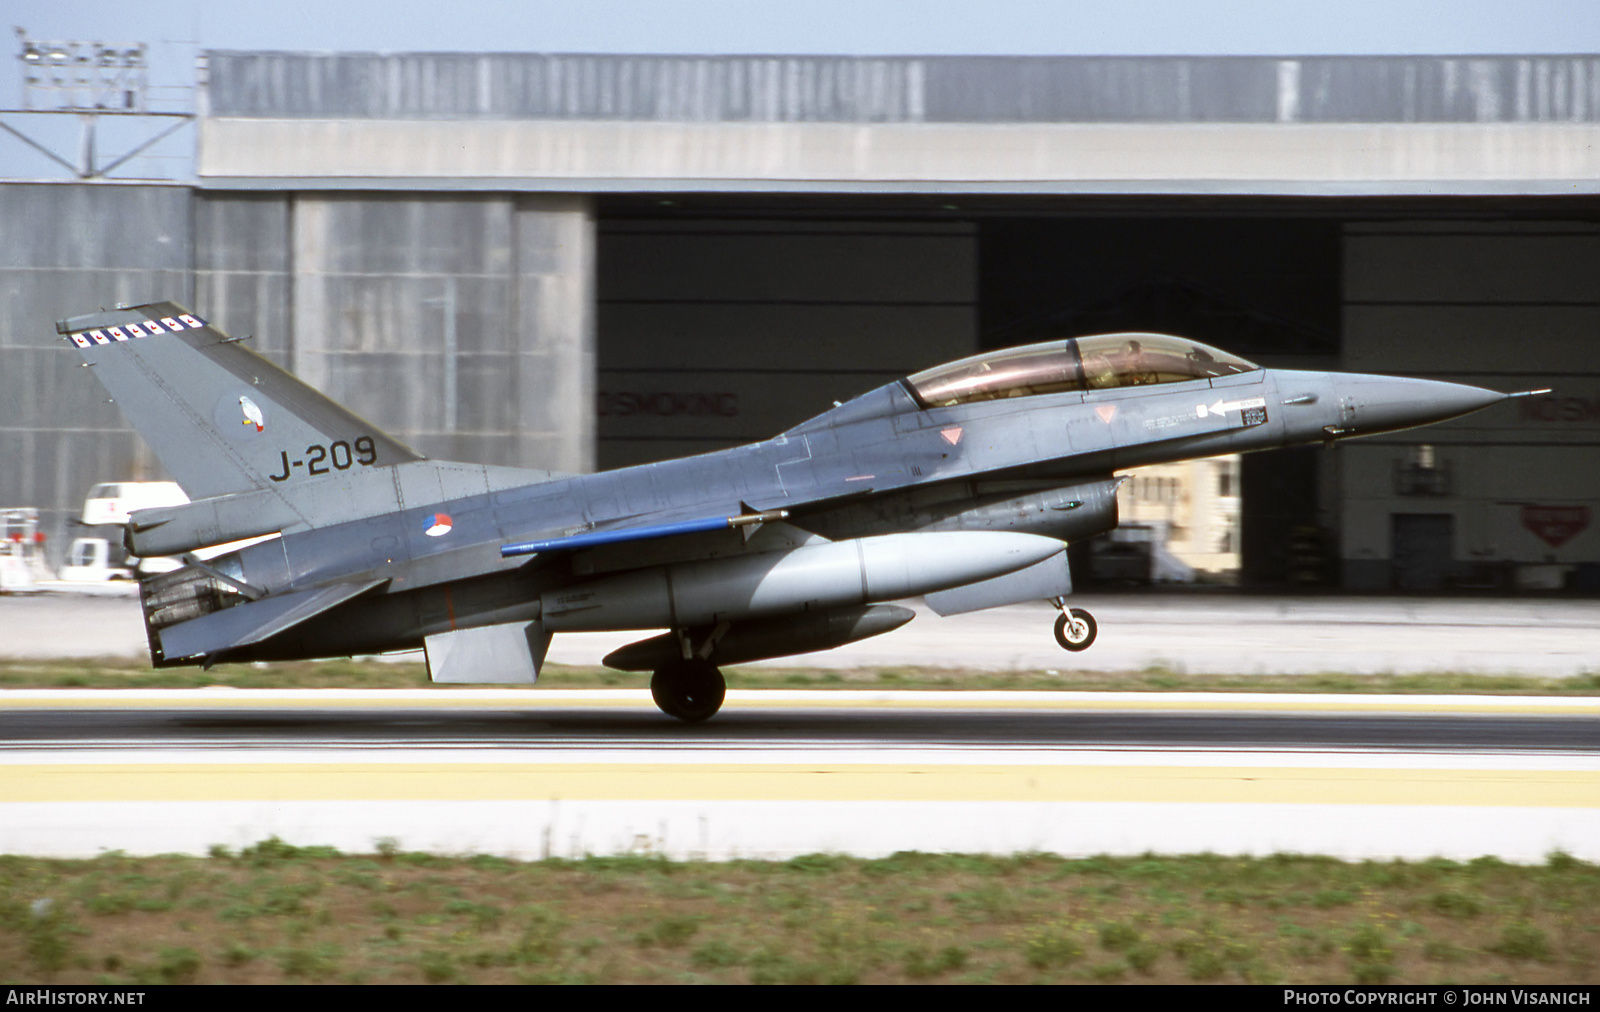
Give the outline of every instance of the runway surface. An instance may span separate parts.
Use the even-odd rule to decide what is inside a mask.
[[[1536,862],[1555,849],[1600,860],[1600,699],[1056,693],[731,692],[725,713],[701,726],[661,718],[640,690],[271,692],[247,690],[8,692],[0,701],[0,851],[82,857],[103,850],[205,852],[213,843],[239,847],[270,836],[364,852],[386,837],[416,849],[529,857],[642,851],[686,858],[781,857],[816,851],[885,854],[898,850],[1092,853],[1301,851],[1357,857],[1481,856]]]
[[[1050,630],[1054,612],[1042,604],[1018,606],[941,619],[916,602],[917,620],[892,633],[827,652],[763,663],[770,665],[848,668],[895,666],[961,667],[982,670],[1136,671],[1154,667],[1193,673],[1405,673],[1442,671],[1563,677],[1600,670],[1600,600],[1447,598],[1272,597],[1216,592],[1174,592],[1154,594],[1079,595],[1072,602],[1097,616],[1100,638],[1086,653],[1068,654],[1056,647]],[[0,657],[147,656],[137,598],[43,594],[30,596],[0,595]],[[558,664],[595,665],[611,650],[649,633],[556,635],[548,659]]]
[[[723,712],[705,724],[687,725],[659,714],[643,690],[520,691],[384,691],[273,693],[252,690],[13,692],[0,705],[0,748],[150,747],[284,748],[449,746],[542,749],[577,747],[695,748],[825,747],[1076,748],[1080,747],[1568,751],[1600,753],[1600,701],[1585,699],[1479,697],[1027,692],[1001,693],[733,690]]]

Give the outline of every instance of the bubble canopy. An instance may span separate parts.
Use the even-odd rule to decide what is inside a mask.
[[[1070,339],[989,352],[916,373],[906,380],[923,407],[944,407],[973,402],[1044,394],[1192,381],[1259,370],[1259,366],[1199,342],[1167,335],[1144,333],[1119,333]]]

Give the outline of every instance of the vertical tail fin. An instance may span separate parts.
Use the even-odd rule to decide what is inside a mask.
[[[282,488],[325,473],[421,460],[422,456],[173,302],[162,302],[72,318],[56,323],[58,332],[68,337],[129,420],[192,500],[268,488]]]

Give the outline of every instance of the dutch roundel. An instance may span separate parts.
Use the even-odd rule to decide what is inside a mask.
[[[442,513],[436,513],[429,516],[424,522],[424,533],[431,537],[439,537],[449,532],[453,525],[449,515]]]

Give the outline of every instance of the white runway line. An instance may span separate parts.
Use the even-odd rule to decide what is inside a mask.
[[[1558,849],[1589,862],[1600,860],[1600,810],[1563,808],[1428,807],[1081,802],[732,801],[439,801],[426,804],[390,801],[43,802],[0,806],[0,853],[87,858],[114,849],[133,854],[182,853],[202,855],[218,844],[238,849],[274,835],[296,845],[329,845],[348,853],[373,853],[382,839],[394,839],[403,849],[448,854],[491,854],[520,859],[644,853],[684,860],[781,859],[818,851],[878,858],[900,851],[991,853],[1051,852],[1069,856],[1200,853],[1239,854],[1305,853],[1352,859],[1470,859],[1491,854],[1509,862],[1538,863]]]

